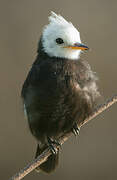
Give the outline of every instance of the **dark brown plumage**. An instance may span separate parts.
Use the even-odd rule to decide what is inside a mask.
[[[36,137],[38,141],[45,145],[40,152],[46,147],[47,141],[47,137],[51,137],[54,139],[62,133],[70,130],[76,122],[80,123],[91,113],[94,107],[96,100],[99,95],[96,84],[96,78],[89,65],[87,62],[82,60],[74,61],[68,59],[56,58],[52,57],[51,59],[42,49],[42,44],[40,40],[39,50],[37,58],[33,65],[23,86],[22,91],[22,96],[25,106],[28,118],[29,126],[32,134]]]

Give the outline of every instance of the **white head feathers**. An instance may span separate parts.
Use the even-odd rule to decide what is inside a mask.
[[[51,12],[51,16],[49,16],[49,22],[50,22],[47,26],[46,25],[42,34],[42,41],[44,50],[48,55],[52,57],[52,56],[65,58],[74,59],[78,59],[80,54],[81,50],[75,50],[67,48],[63,48],[70,45],[72,46],[76,43],[81,43],[80,34],[76,28],[74,27],[72,23],[65,20],[62,16],[58,15],[53,12]],[[63,40],[63,43],[59,44],[58,45],[56,41],[58,38]]]
[[[65,26],[66,24],[66,26],[71,24],[72,25],[71,21],[70,23],[64,19],[61,15],[58,15],[52,11],[51,12],[51,16],[49,16],[49,19],[50,23],[61,25]]]

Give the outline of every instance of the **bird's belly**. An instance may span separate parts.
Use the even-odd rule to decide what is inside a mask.
[[[46,96],[45,98],[37,96],[35,101],[30,105],[29,116],[28,121],[29,119],[29,124],[32,134],[39,140],[43,139],[46,136],[52,137],[56,137],[70,130],[73,126],[75,122],[80,122],[84,121],[84,119],[91,110],[89,104],[85,99],[83,94],[73,90],[69,89],[65,90],[63,90],[59,91],[59,94],[55,93],[49,96]],[[41,99],[41,98],[42,98],[42,102]]]

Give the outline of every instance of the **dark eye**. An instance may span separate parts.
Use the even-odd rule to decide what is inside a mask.
[[[59,38],[57,38],[56,41],[57,44],[63,44],[64,43],[63,39]]]

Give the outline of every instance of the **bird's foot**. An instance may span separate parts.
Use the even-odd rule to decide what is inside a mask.
[[[60,146],[61,148],[61,144],[56,140],[54,140],[49,137],[47,138],[48,142],[48,145],[50,149],[53,154],[57,154],[58,150],[53,146],[55,145]]]
[[[78,125],[75,123],[72,129],[72,131],[75,136],[79,135],[80,130],[80,126],[79,128]]]

